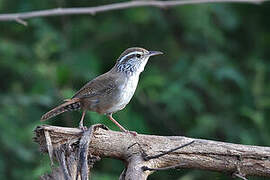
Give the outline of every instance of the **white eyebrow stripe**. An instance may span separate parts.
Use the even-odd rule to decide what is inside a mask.
[[[143,54],[143,52],[139,51],[134,51],[136,52],[132,52],[122,57],[119,61],[120,62],[121,62],[127,57],[134,54]]]

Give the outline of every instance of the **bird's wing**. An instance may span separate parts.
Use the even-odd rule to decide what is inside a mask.
[[[108,75],[107,73],[102,75],[101,75],[89,82],[80,89],[72,98],[93,98],[101,95],[108,94],[117,86],[116,84],[115,77],[112,75]]]

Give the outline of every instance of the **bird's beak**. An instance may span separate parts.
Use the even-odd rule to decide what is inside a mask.
[[[163,54],[163,52],[157,51],[149,51],[149,54],[147,55],[152,56],[159,55]]]

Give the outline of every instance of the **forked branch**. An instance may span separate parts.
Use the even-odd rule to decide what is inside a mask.
[[[142,1],[133,1],[123,2],[93,7],[66,8],[60,8],[44,10],[27,12],[17,13],[4,14],[0,14],[0,21],[15,21],[21,24],[26,25],[27,25],[27,22],[23,20],[37,17],[58,16],[68,15],[72,15],[87,14],[94,15],[101,12],[124,9],[149,6],[154,7],[162,8],[166,8],[176,6],[192,4],[209,3],[227,3],[231,2],[238,3],[248,3],[259,4],[265,1],[266,0],[185,0],[151,1],[146,1],[148,0]]]
[[[69,164],[65,164],[66,168],[60,168],[62,172],[67,169],[72,169],[70,163],[75,162],[79,162],[79,169],[76,169],[76,172],[80,171],[80,174],[85,174],[86,167],[85,162],[90,162],[94,162],[100,158],[106,157],[118,159],[126,162],[126,168],[122,173],[120,179],[147,179],[148,175],[159,170],[165,170],[171,168],[183,168],[209,170],[229,173],[234,176],[244,178],[248,176],[261,176],[270,177],[270,147],[251,146],[214,141],[208,140],[196,139],[180,136],[165,136],[143,135],[139,134],[135,136],[126,133],[113,131],[103,128],[99,125],[91,126],[91,132],[87,131],[83,133],[80,129],[74,128],[69,128],[50,126],[45,126],[37,127],[35,131],[35,141],[39,143],[41,152],[54,152],[52,156],[55,157],[61,148],[65,147],[65,152],[67,152],[67,147],[72,147],[70,152],[59,154],[71,157],[72,152],[83,152],[81,149],[87,150],[88,156],[85,151],[84,154],[80,153],[79,159],[77,155],[73,155],[70,161],[69,157],[61,158],[66,160]],[[51,143],[48,144],[45,135],[45,131],[49,133]],[[61,159],[59,155],[57,160]],[[95,160],[89,161],[89,158]],[[63,166],[63,162],[59,165]],[[87,145],[88,149],[84,146]]]

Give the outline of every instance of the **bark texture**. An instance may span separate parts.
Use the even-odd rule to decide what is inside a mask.
[[[164,170],[172,168],[187,168],[209,170],[230,173],[235,176],[245,179],[246,176],[261,176],[270,177],[270,147],[251,146],[199,139],[195,139],[181,136],[165,136],[145,135],[139,134],[136,136],[126,133],[108,130],[104,125],[95,125],[84,132],[76,128],[70,128],[51,126],[40,126],[36,128],[34,140],[40,145],[40,151],[44,153],[49,153],[51,159],[56,159],[60,165],[58,169],[54,168],[53,173],[49,175],[44,175],[42,179],[52,179],[59,172],[62,179],[74,179],[79,178],[84,179],[88,179],[88,174],[94,162],[104,157],[119,159],[126,163],[126,167],[121,174],[119,179],[146,179],[153,172],[159,170]]]

